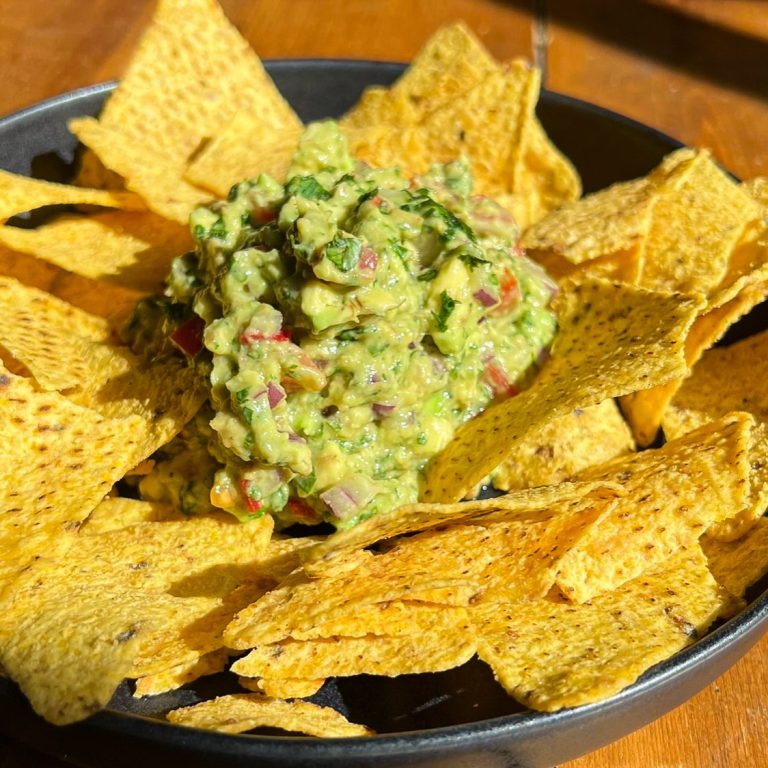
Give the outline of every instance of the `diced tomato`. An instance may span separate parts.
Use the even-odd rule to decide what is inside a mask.
[[[317,523],[321,521],[321,515],[315,510],[304,500],[295,498],[291,498],[287,505],[292,517],[298,521],[309,523]]]
[[[496,310],[503,312],[508,311],[517,305],[520,300],[520,288],[516,277],[511,271],[505,270],[500,279],[500,302]]]
[[[249,481],[244,479],[240,481],[240,489],[250,512],[255,513],[261,509],[262,505],[261,501],[251,498],[249,494]]]
[[[362,250],[359,260],[359,268],[362,270],[374,271],[377,269],[378,261],[378,255],[372,248],[365,246]]]
[[[267,335],[259,331],[248,330],[242,333],[239,340],[241,344],[246,345],[252,344],[258,341],[265,341],[285,342],[290,341],[290,334],[284,329],[282,329],[278,332],[271,335]]]
[[[261,210],[255,210],[251,212],[250,217],[253,223],[262,224],[268,223],[275,220],[277,216],[276,211],[271,209],[263,209]]]
[[[205,327],[205,323],[203,319],[197,316],[193,316],[173,332],[170,337],[171,342],[189,357],[194,357],[200,352],[203,347],[203,335]]]
[[[519,390],[511,383],[503,369],[496,363],[492,361],[487,364],[483,375],[483,379],[492,389],[496,397],[510,397],[519,394]]]
[[[384,201],[384,198],[377,194],[371,198],[371,202],[375,207],[379,208]]]

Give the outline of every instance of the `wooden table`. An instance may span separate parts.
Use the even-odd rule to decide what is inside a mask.
[[[409,60],[436,27],[455,18],[465,19],[498,58],[526,55],[544,68],[546,87],[601,104],[654,126],[686,142],[711,148],[716,158],[741,177],[768,175],[768,6],[758,0],[655,0],[651,3],[604,0],[388,0],[220,0],[226,11],[263,58],[316,56]],[[72,88],[118,77],[151,13],[153,0],[3,0],[0,32],[0,115]],[[676,711],[616,743],[567,764],[567,768],[719,768],[768,765],[768,640],[767,636],[748,655],[719,680]],[[0,737],[0,768],[52,768],[64,765]]]

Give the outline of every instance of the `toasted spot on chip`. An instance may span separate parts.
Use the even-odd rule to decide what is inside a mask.
[[[298,701],[287,702],[257,694],[235,694],[218,698],[189,707],[173,710],[167,716],[169,721],[178,725],[222,731],[228,733],[240,733],[262,727],[270,727],[288,731],[326,738],[358,737],[372,735],[372,731],[364,726],[351,723],[335,710],[308,702]]]

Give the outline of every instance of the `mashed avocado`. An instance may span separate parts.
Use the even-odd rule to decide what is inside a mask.
[[[509,214],[487,197],[472,196],[469,168],[463,160],[434,167],[420,179],[407,179],[396,169],[374,169],[355,163],[335,122],[311,124],[303,135],[285,186],[266,175],[234,186],[227,201],[197,209],[190,219],[197,250],[174,261],[165,300],[150,302],[137,312],[130,331],[135,343],[155,351],[166,333],[191,356],[210,382],[210,404],[184,433],[157,455],[155,471],[141,481],[143,497],[173,501],[189,512],[218,506],[242,518],[270,512],[280,525],[328,521],[340,528],[418,498],[420,472],[431,457],[445,446],[459,426],[494,399],[516,394],[555,334],[556,322],[547,305],[554,289],[550,279],[517,249],[518,232]]]

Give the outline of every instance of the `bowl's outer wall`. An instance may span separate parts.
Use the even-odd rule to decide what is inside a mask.
[[[604,703],[553,714],[529,713],[446,728],[356,741],[234,736],[177,728],[160,722],[103,711],[87,721],[63,728],[52,727],[36,717],[14,685],[0,678],[0,729],[19,740],[88,768],[135,768],[137,762],[147,768],[231,768],[257,765],[290,768],[430,766],[434,768],[545,768],[578,756],[624,736],[682,703],[723,673],[759,639],[768,623],[768,599],[764,594],[744,613],[678,656],[656,667],[635,685]],[[648,172],[668,152],[681,145],[668,137],[607,111],[557,94],[544,93],[537,111],[549,134],[580,171],[586,192]],[[0,121],[0,168],[64,181],[71,169],[76,143],[65,127],[68,118],[97,114],[112,85],[106,84],[68,94]],[[305,121],[341,114],[355,103],[366,84],[390,84],[402,70],[402,64],[309,60],[267,63],[267,67],[284,94]]]

